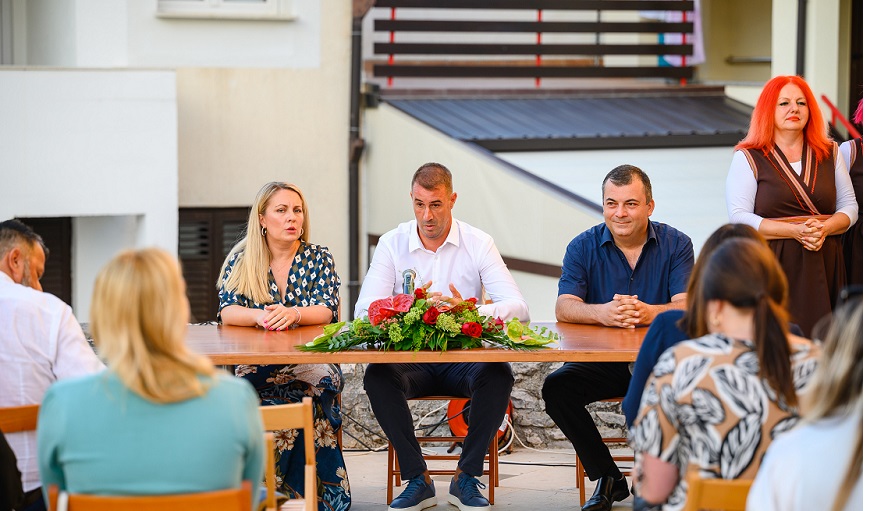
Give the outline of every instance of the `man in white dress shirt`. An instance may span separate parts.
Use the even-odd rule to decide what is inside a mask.
[[[429,283],[428,292],[440,294],[447,302],[454,304],[471,297],[482,300],[482,284],[493,303],[479,306],[479,314],[510,320],[516,317],[522,321],[529,320],[528,307],[494,244],[493,238],[478,229],[452,218],[451,211],[457,199],[450,171],[439,163],[426,163],[417,170],[412,179],[411,198],[416,220],[401,224],[380,238],[355,308],[355,317],[364,316],[372,301],[402,293],[405,285],[411,289],[422,287]],[[364,385],[377,420],[396,450],[402,478],[409,481],[408,486],[390,505],[391,510],[416,511],[436,505],[435,491],[415,435],[407,399],[430,395],[462,396],[471,398],[469,429],[455,475],[451,481],[448,501],[463,511],[476,511],[489,508],[489,501],[478,491],[485,486],[479,482],[488,445],[503,421],[514,380],[509,363],[447,363],[443,364],[369,364],[364,377]]]
[[[94,373],[104,368],[88,343],[70,307],[55,296],[43,292],[39,281],[44,271],[47,251],[41,237],[29,227],[17,220],[0,222],[0,408],[41,403],[46,390],[56,380]],[[23,510],[31,511],[44,510],[36,458],[36,432],[21,432],[7,435],[7,439],[16,456],[25,495]]]

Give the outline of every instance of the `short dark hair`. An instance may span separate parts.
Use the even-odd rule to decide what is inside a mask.
[[[34,248],[37,244],[41,246],[44,252],[46,257],[48,257],[49,251],[40,235],[36,233],[33,229],[16,218],[0,222],[0,257],[4,256],[11,250],[17,246],[23,244],[27,245],[28,250]]]
[[[452,175],[449,169],[440,163],[430,162],[424,164],[417,169],[413,176],[411,184],[412,188],[416,184],[428,190],[433,190],[441,186],[445,187],[449,193],[453,193],[452,184]]]
[[[614,168],[606,175],[602,183],[602,197],[604,201],[604,193],[605,184],[609,181],[618,186],[625,186],[630,184],[635,177],[641,180],[645,190],[646,202],[649,203],[652,199],[652,186],[649,178],[645,172],[636,166],[625,164]]]

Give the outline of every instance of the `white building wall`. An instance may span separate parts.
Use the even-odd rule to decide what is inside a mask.
[[[21,34],[26,40],[26,61],[27,65],[48,66],[76,66],[76,25],[70,21],[75,19],[75,0],[28,0],[16,3],[12,6],[18,11],[26,10],[26,30]],[[16,61],[17,65],[25,62]]]
[[[0,141],[15,146],[50,133],[59,159],[87,162],[89,157],[110,159],[111,165],[83,165],[62,175],[66,189],[82,187],[97,198],[90,202],[65,201],[39,205],[18,193],[0,206],[5,215],[89,217],[75,219],[73,227],[85,233],[114,238],[75,244],[80,252],[89,248],[112,252],[132,239],[139,243],[153,243],[157,236],[162,246],[176,250],[178,207],[248,207],[262,184],[272,180],[289,180],[301,186],[310,205],[314,241],[328,246],[334,254],[340,276],[347,280],[348,242],[347,189],[351,2],[292,1],[294,20],[176,19],[156,17],[157,0],[0,0],[11,4],[13,12],[14,65],[46,65],[79,68],[166,68],[167,72],[87,73],[88,98],[68,97],[67,81],[78,75],[52,69],[66,78],[42,80],[46,87],[54,87],[63,114],[47,116],[46,127]],[[172,178],[163,186],[137,185],[143,167],[152,167],[156,158],[163,173],[163,159],[171,158]],[[168,86],[158,85],[140,101],[115,101],[119,86],[153,88],[155,76],[169,76]],[[82,302],[88,294],[75,289],[76,283],[91,282],[94,273],[80,265],[93,257],[80,253],[73,266],[74,301]],[[159,121],[153,134],[142,115],[153,107],[150,101],[167,94],[158,111],[172,122]],[[117,199],[120,183],[133,185],[137,200]],[[22,152],[0,155],[0,165],[15,159],[18,167],[28,158]],[[131,239],[113,231],[121,226],[126,231],[137,225]],[[54,154],[41,145],[37,159]],[[12,96],[6,94],[0,104],[11,107]],[[103,143],[95,155],[87,155],[95,143]],[[102,122],[114,125],[113,129],[94,128]],[[130,78],[121,85],[118,76]],[[108,181],[102,175],[112,168]]]
[[[623,164],[635,165],[647,173],[651,181],[655,206],[651,220],[666,223],[685,233],[692,239],[695,252],[698,253],[703,243],[714,230],[729,221],[725,200],[725,180],[734,151],[729,147],[712,148],[683,148],[653,149],[500,153],[499,157],[594,202],[601,203],[601,185],[606,174],[612,169]]]
[[[178,197],[176,101],[175,73],[169,71],[99,71],[23,70],[0,68],[0,145],[0,218],[69,216],[79,218],[74,222],[73,259],[73,304],[76,314],[87,318],[93,275],[119,248],[157,245],[174,253],[177,248],[177,219]]]
[[[129,64],[128,51],[128,2],[116,0],[75,0],[76,63],[77,67],[125,67]],[[144,6],[153,6],[154,2],[139,1],[135,3]]]
[[[130,66],[206,67],[231,67],[236,68],[269,67],[315,68],[321,63],[321,18],[322,2],[317,0],[301,0],[294,2],[296,18],[292,20],[262,21],[217,19],[213,20],[160,18],[155,16],[156,1],[127,0],[127,51]],[[332,18],[343,18],[350,10],[350,2],[327,2],[326,10]],[[349,38],[343,41],[349,47]],[[347,24],[350,31],[350,18]]]

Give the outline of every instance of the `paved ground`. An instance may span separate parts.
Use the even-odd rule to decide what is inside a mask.
[[[518,510],[577,511],[580,507],[578,490],[575,486],[574,452],[567,450],[539,451],[522,448],[500,455],[500,486],[496,489],[494,510]],[[346,452],[345,457],[352,490],[352,511],[386,511],[386,452]],[[450,476],[435,476],[438,505],[431,509],[435,511],[457,511],[446,499]],[[631,509],[631,497],[614,506],[614,510]],[[586,485],[587,497],[592,492],[594,485],[588,481]],[[403,488],[395,488],[396,496]],[[451,462],[443,462],[447,468]],[[482,493],[487,496],[486,488]]]

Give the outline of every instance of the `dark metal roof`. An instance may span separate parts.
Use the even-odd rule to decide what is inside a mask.
[[[520,151],[728,146],[736,144],[746,133],[752,108],[730,99],[722,93],[706,89],[704,93],[676,89],[671,91],[627,91],[572,97],[472,97],[462,98],[384,97],[387,103],[454,138],[474,143],[494,152]]]

